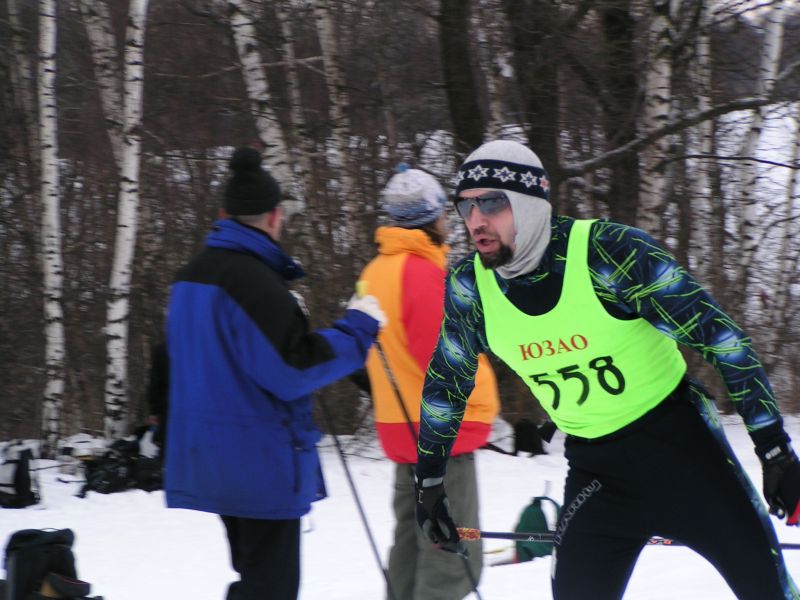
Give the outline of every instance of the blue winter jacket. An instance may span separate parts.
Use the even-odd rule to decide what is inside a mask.
[[[265,233],[231,220],[220,220],[208,236],[205,249],[179,271],[171,290],[167,323],[167,338],[170,361],[169,417],[165,485],[168,506],[257,519],[295,519],[310,511],[310,502],[326,497],[316,446],[321,435],[313,422],[311,392],[362,367],[379,328],[376,321],[362,312],[350,310],[330,328],[310,332],[308,322],[286,282],[303,275],[302,269]]]

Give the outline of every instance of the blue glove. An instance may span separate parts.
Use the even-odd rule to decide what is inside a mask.
[[[764,445],[756,448],[756,452],[762,464],[763,472],[763,492],[769,507],[769,512],[780,519],[787,518],[787,525],[798,526],[800,518],[800,461],[786,438],[775,443]]]
[[[426,538],[439,548],[446,551],[468,556],[467,549],[460,539],[457,528],[449,514],[449,502],[442,483],[428,487],[416,486],[417,499],[416,506],[416,519]]]

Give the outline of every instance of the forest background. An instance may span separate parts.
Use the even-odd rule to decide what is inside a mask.
[[[660,238],[752,336],[784,412],[800,411],[800,184],[800,7],[796,0],[171,0],[0,0],[0,439],[35,437],[49,442],[82,431],[115,439],[146,419],[145,391],[151,348],[160,338],[172,274],[199,248],[220,207],[228,157],[236,145],[256,146],[288,195],[289,218],[283,243],[309,273],[299,286],[316,326],[327,325],[341,313],[363,265],[374,255],[373,230],[381,221],[379,192],[400,161],[431,171],[449,188],[458,162],[483,141],[503,137],[529,143],[550,173],[552,202],[558,212],[581,218],[607,217],[639,226]],[[347,381],[324,389],[333,417],[323,427],[345,433],[369,430],[370,402]],[[524,384],[498,364],[504,416],[509,420],[542,413]],[[722,411],[732,409],[717,378],[696,353],[688,352],[693,369],[714,386]],[[463,230],[453,214],[450,242],[456,259],[470,250]]]

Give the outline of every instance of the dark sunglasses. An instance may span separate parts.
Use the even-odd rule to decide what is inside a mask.
[[[469,198],[455,197],[455,205],[458,212],[461,217],[466,220],[470,215],[473,206],[478,208],[481,213],[486,216],[490,216],[498,213],[510,206],[510,201],[508,197],[504,192],[498,191],[491,191],[479,196]]]

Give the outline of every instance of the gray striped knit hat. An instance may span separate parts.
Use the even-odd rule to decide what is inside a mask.
[[[438,219],[444,211],[446,202],[446,195],[442,187],[434,177],[425,171],[410,168],[402,162],[398,167],[397,172],[388,182],[382,193],[383,205],[386,212],[394,225],[406,228],[415,228],[432,222]]]
[[[537,155],[523,144],[507,140],[496,140],[485,143],[469,155],[460,167],[455,181],[456,187],[456,196],[466,189],[488,189],[505,190],[528,196],[549,200],[550,182],[546,171]]]

